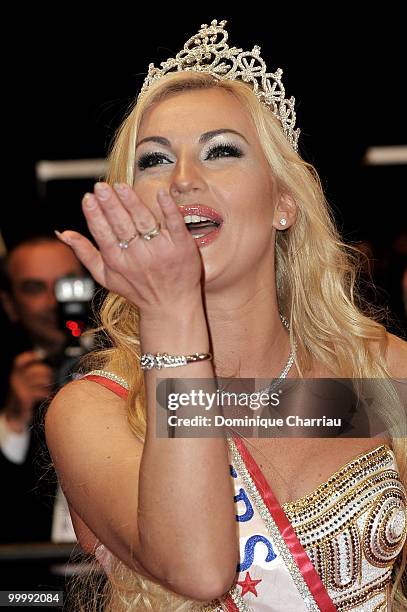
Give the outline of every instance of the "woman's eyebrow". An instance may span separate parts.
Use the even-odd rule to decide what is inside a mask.
[[[239,136],[245,140],[249,144],[245,136],[239,132],[235,130],[228,128],[222,128],[210,131],[202,134],[199,139],[199,143],[202,144],[207,142],[214,137],[221,134],[228,133],[232,133]],[[159,136],[150,136],[143,139],[137,143],[136,148],[143,143],[148,142],[154,142],[160,144],[164,146],[170,147],[171,145],[170,141],[166,138]]]

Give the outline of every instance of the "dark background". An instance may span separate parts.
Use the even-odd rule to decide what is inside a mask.
[[[407,145],[406,98],[406,28],[401,2],[371,3],[306,3],[301,10],[296,3],[245,3],[232,9],[224,3],[206,3],[197,9],[196,5],[123,3],[97,4],[68,2],[47,6],[38,4],[7,6],[7,15],[2,13],[2,139],[3,167],[0,229],[8,249],[30,233],[69,229],[86,231],[79,206],[84,191],[92,189],[92,181],[63,181],[49,184],[46,191],[39,189],[35,176],[35,163],[40,160],[103,158],[126,109],[136,96],[151,61],[157,64],[178,52],[188,38],[197,32],[201,23],[227,18],[231,45],[249,49],[259,44],[270,71],[283,67],[286,95],[296,97],[298,124],[301,128],[300,151],[305,159],[316,166],[345,241],[367,241],[372,251],[374,278],[383,289],[376,293],[368,291],[369,298],[393,312],[388,328],[402,336],[406,332],[401,297],[401,274],[406,262],[406,166],[367,167],[362,161],[368,146]],[[50,578],[36,575],[44,570],[37,560],[27,566],[9,565],[19,587],[56,584]],[[3,342],[7,347],[8,333],[0,312],[0,326]],[[4,588],[15,584],[2,568]]]
[[[286,95],[296,97],[297,121],[301,129],[300,150],[304,158],[316,166],[342,232],[346,241],[369,241],[374,250],[376,278],[384,286],[395,269],[401,266],[400,251],[406,250],[405,189],[406,165],[375,167],[363,165],[363,156],[369,146],[407,144],[405,80],[406,62],[404,18],[401,14],[402,3],[382,3],[375,9],[369,3],[307,5],[306,11],[289,2],[277,5],[245,5],[231,9],[224,5],[205,3],[202,9],[183,9],[177,4],[143,6],[120,3],[105,6],[74,3],[47,8],[25,7],[21,14],[4,23],[11,36],[3,54],[6,110],[3,116],[3,148],[6,176],[0,228],[8,248],[28,232],[70,228],[85,231],[80,208],[81,195],[93,185],[88,181],[51,182],[42,198],[35,178],[35,161],[104,157],[114,132],[141,85],[150,61],[159,63],[180,50],[185,41],[213,18],[228,20],[229,43],[248,50],[258,43],[270,70],[283,67]]]

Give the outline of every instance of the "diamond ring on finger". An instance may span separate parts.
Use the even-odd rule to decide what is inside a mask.
[[[141,235],[146,240],[150,240],[160,234],[160,225],[158,224],[151,230]]]
[[[122,249],[127,249],[132,240],[137,237],[138,234],[136,233],[128,239],[118,239],[118,246]]]

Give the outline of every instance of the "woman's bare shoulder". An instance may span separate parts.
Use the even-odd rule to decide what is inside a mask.
[[[79,380],[71,382],[61,388],[55,396],[49,406],[46,415],[46,421],[59,416],[64,419],[68,417],[73,418],[81,417],[84,419],[94,417],[94,411],[97,411],[99,416],[109,413],[113,411],[117,413],[119,406],[124,407],[125,400],[107,388],[91,380],[84,378]]]
[[[125,400],[117,395],[109,389],[93,381],[83,379],[66,384],[56,395],[49,406],[45,416],[45,430],[47,442],[51,451],[58,447],[70,448],[71,451],[80,449],[81,454],[86,454],[93,442],[98,446],[105,437],[111,438],[111,443],[119,444],[118,440],[130,444],[141,453],[142,445],[133,434],[130,429],[127,418],[127,409]],[[112,439],[111,434],[118,434]]]

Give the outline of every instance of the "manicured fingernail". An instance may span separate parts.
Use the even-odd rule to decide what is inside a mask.
[[[88,209],[92,209],[96,207],[96,201],[92,193],[86,193],[83,198],[83,203]]]
[[[57,230],[54,230],[55,235],[59,238],[58,239],[68,245],[71,245],[72,243],[71,239],[67,236],[64,235]]]
[[[125,196],[129,195],[130,189],[130,187],[125,183],[114,183],[114,188],[121,196]]]
[[[108,199],[108,198],[110,194],[110,188],[108,184],[106,183],[101,182],[97,182],[95,185],[95,191],[98,197],[102,200]]]

